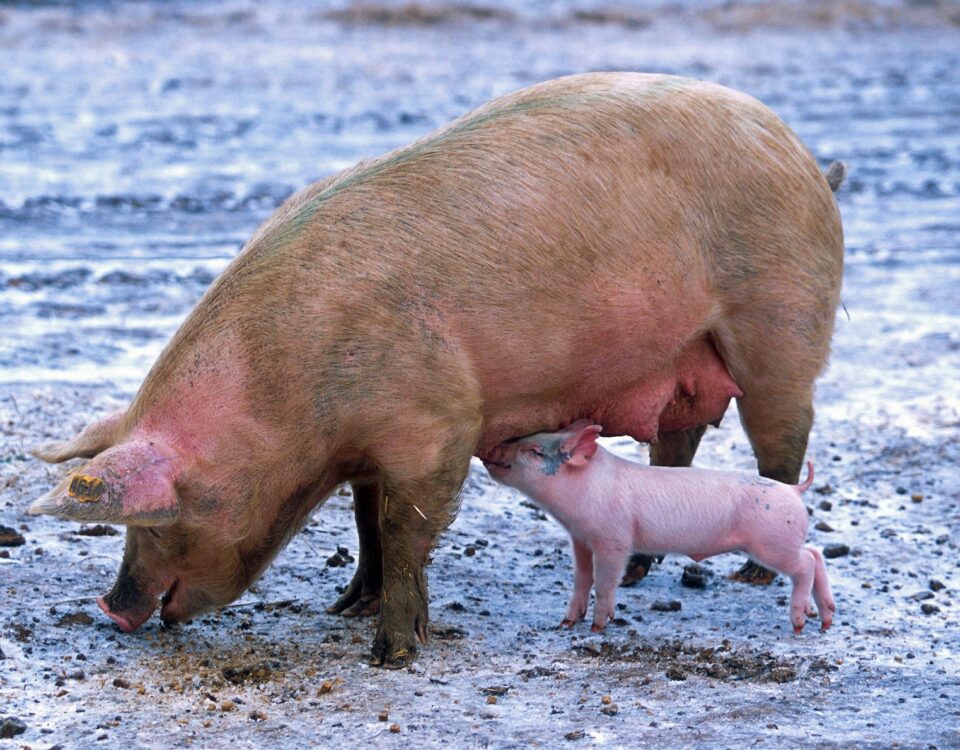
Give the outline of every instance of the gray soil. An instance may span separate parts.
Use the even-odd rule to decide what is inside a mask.
[[[545,747],[960,747],[960,636],[957,631],[960,519],[960,8],[954,2],[720,3],[603,5],[526,0],[518,3],[338,3],[334,5],[158,2],[0,5],[0,473],[0,747],[322,747],[347,745]],[[826,561],[839,611],[833,629],[793,635],[787,614],[788,585],[753,587],[726,579],[741,562],[734,554],[706,561],[699,588],[681,585],[685,559],[668,558],[637,586],[619,590],[619,619],[601,635],[558,628],[573,580],[563,529],[475,465],[464,491],[462,511],[432,556],[430,641],[412,667],[392,672],[366,664],[374,623],[324,613],[352,574],[357,545],[349,493],[333,495],[241,602],[168,630],[155,617],[133,635],[124,635],[99,612],[92,598],[109,589],[123,553],[123,533],[24,515],[26,506],[77,464],[49,468],[26,454],[31,445],[69,436],[91,420],[125,404],[172,331],[251,231],[290,191],[364,157],[398,146],[495,95],[556,75],[600,69],[656,70],[705,78],[742,89],[768,103],[797,131],[822,163],[845,159],[851,174],[838,195],[847,235],[847,269],[831,364],[818,384],[816,422],[808,451],[818,477],[805,499],[812,512],[810,543],[839,553]],[[721,428],[708,432],[697,459],[702,467],[753,469],[752,455],[732,409]],[[645,462],[645,447],[615,438],[608,446]]]

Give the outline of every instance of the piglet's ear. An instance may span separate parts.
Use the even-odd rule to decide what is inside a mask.
[[[68,476],[52,491],[31,504],[28,512],[34,515],[45,514],[76,521],[113,523],[136,526],[162,526],[174,523],[179,516],[179,504],[174,483],[182,468],[182,460],[176,452],[158,442],[140,439],[115,446],[99,454],[78,471]]]
[[[570,426],[567,431],[569,435],[563,442],[560,450],[570,456],[566,463],[572,466],[583,466],[594,456],[598,448],[596,441],[602,430],[601,425],[592,424],[581,420]]]

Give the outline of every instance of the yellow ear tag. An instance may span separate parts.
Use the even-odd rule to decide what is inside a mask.
[[[82,503],[93,502],[99,501],[106,488],[105,482],[99,478],[90,476],[77,474],[72,476],[68,489],[69,496]]]

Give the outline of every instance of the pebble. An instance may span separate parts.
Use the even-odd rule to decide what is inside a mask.
[[[84,525],[74,533],[78,535],[95,537],[106,536],[114,536],[119,535],[120,532],[112,526],[100,524],[97,524],[93,526],[88,526]]]
[[[564,738],[569,741],[573,741],[583,739],[585,736],[585,730],[575,730],[565,734]]]
[[[850,549],[848,545],[840,543],[832,543],[824,546],[823,551],[823,556],[828,559],[836,558],[848,555],[850,553]]]
[[[671,612],[680,611],[682,607],[681,602],[676,600],[667,601],[657,600],[651,605],[651,610],[659,612]]]
[[[818,508],[823,511],[831,511],[833,506],[831,502],[827,500],[823,500],[818,503]]]
[[[129,681],[121,677],[118,677],[113,680],[112,685],[118,688],[125,689],[130,687]]]
[[[828,532],[832,532],[835,530],[830,525],[823,521],[819,521],[815,524],[814,528],[819,531]]]
[[[26,724],[17,717],[5,717],[0,724],[0,739],[8,739],[24,733],[27,728]]]
[[[936,579],[931,579],[929,582],[929,586],[930,590],[935,592],[944,589],[945,585],[940,581]]]
[[[25,545],[25,539],[22,534],[11,528],[4,526],[0,526],[0,547],[13,547]]]
[[[691,588],[698,589],[705,589],[707,586],[708,578],[713,575],[712,571],[698,564],[689,564],[684,567],[681,579],[681,585]]]
[[[934,604],[928,603],[922,603],[921,608],[922,614],[929,615],[940,612],[940,608]]]
[[[389,730],[391,733],[400,733],[401,729],[400,725],[396,723],[394,723],[390,725]]]

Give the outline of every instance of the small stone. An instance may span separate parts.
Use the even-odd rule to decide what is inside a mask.
[[[793,681],[797,679],[797,672],[793,667],[784,665],[773,668],[770,673],[771,680],[776,683],[781,684]]]
[[[914,593],[911,598],[917,601],[925,601],[934,598],[934,592],[929,590],[925,590]]]
[[[0,547],[13,547],[25,545],[25,539],[22,534],[11,528],[4,526],[0,526]]]
[[[5,717],[0,724],[0,739],[9,739],[24,733],[27,728],[26,724],[16,717]]]
[[[476,555],[477,549],[474,545],[467,545],[464,551],[464,555],[468,557],[472,557]]]
[[[911,495],[911,501],[915,503],[919,503],[923,501],[924,497],[924,495],[919,493],[915,493]]]
[[[494,695],[488,695],[486,698],[486,703],[489,705],[493,705],[497,704],[497,697]]]
[[[230,712],[235,711],[237,706],[235,702],[231,700],[224,700],[220,705],[220,710],[223,712]]]
[[[392,733],[399,733],[401,732],[401,728],[399,724],[395,723],[394,723],[390,725],[389,730]]]
[[[944,589],[945,585],[940,581],[936,579],[931,579],[929,582],[929,586],[930,590],[935,592]]]
[[[705,589],[707,586],[708,578],[714,574],[706,567],[696,564],[687,564],[684,568],[681,580],[681,585],[691,588],[698,589]]]
[[[687,675],[680,669],[676,667],[671,667],[666,670],[666,675],[670,680],[677,681],[683,681],[687,679]]]
[[[814,528],[819,531],[828,532],[832,532],[835,530],[830,525],[823,521],[819,521],[815,524]]]
[[[130,687],[129,681],[121,677],[118,677],[113,680],[112,684],[117,688],[126,689]]]
[[[933,604],[929,603],[925,603],[921,605],[921,610],[924,615],[929,615],[940,612],[940,608]]]
[[[651,605],[651,610],[659,612],[673,612],[680,611],[682,607],[681,602],[676,600],[667,601],[657,600]]]
[[[827,500],[821,500],[817,506],[820,510],[828,512],[832,510],[832,503]]]
[[[378,718],[379,721],[384,722],[388,721],[389,717],[389,715],[388,711],[384,710],[379,713]]]
[[[601,708],[601,713],[602,713],[608,716],[614,716],[618,714],[619,710],[617,704],[612,704]]]
[[[267,720],[268,716],[265,712],[258,710],[254,710],[249,714],[249,718],[254,721],[263,721]]]
[[[848,545],[840,543],[832,543],[824,546],[823,551],[823,556],[828,559],[832,559],[848,555],[850,553],[850,549]]]
[[[509,686],[491,686],[482,688],[482,692],[486,695],[497,696],[505,696],[509,692],[510,688]]]
[[[573,741],[583,739],[585,736],[585,731],[581,730],[575,730],[565,734],[564,738],[569,741]]]
[[[97,524],[93,526],[82,525],[80,529],[75,532],[77,535],[94,537],[107,536],[114,536],[119,535],[120,532],[112,526],[100,524]]]
[[[601,703],[604,705],[610,705],[612,702],[612,697],[609,695],[604,695],[601,699]]]
[[[57,623],[57,627],[63,627],[71,625],[91,625],[94,621],[92,617],[85,613],[80,612],[69,615],[63,615]]]
[[[320,695],[326,694],[331,692],[333,688],[333,682],[330,680],[325,680],[321,685],[317,692],[319,696]]]

